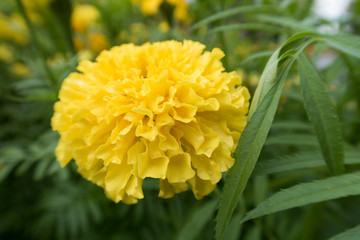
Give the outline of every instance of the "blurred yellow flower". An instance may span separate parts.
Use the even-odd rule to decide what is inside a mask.
[[[2,43],[1,45],[0,43],[0,59],[1,61],[10,62],[14,61],[15,58],[14,57],[13,50],[11,46],[12,45]]]
[[[86,48],[92,50],[96,52],[99,52],[105,49],[109,48],[109,43],[105,35],[101,33],[92,32],[85,35],[86,36],[78,35],[76,34],[73,38],[73,42],[76,50],[79,51],[86,49]]]
[[[75,5],[71,18],[71,25],[74,31],[79,32],[83,32],[87,31],[90,26],[95,24],[99,19],[100,17],[100,13],[97,8],[91,5],[85,4],[81,4],[79,5]]]
[[[11,65],[10,71],[15,75],[22,78],[29,76],[31,72],[30,70],[25,64],[21,63],[15,63]]]
[[[180,192],[186,191],[190,186],[197,200],[213,191],[222,176],[222,172],[227,171],[235,163],[232,154],[239,137],[246,124],[250,96],[247,88],[241,86],[241,78],[234,72],[224,72],[224,68],[220,60],[225,54],[217,47],[210,52],[204,50],[205,46],[197,42],[190,41],[178,42],[173,40],[139,46],[124,44],[103,52],[97,57],[95,62],[82,61],[77,68],[79,72],[72,73],[64,80],[59,96],[60,100],[54,106],[55,112],[51,122],[52,128],[60,133],[60,139],[56,151],[56,155],[62,167],[74,159],[82,176],[104,188],[107,196],[115,202],[136,203],[138,199],[143,198],[142,183],[145,178],[160,179],[160,197],[169,198]]]
[[[48,5],[54,0],[22,0],[23,3],[26,11],[31,21],[36,24],[42,24],[47,20],[43,18],[40,13],[41,12],[40,9],[47,5]]]
[[[182,21],[186,20],[187,16],[188,6],[187,2],[184,0],[133,0],[131,1],[135,4],[141,4],[141,9],[144,15],[153,15],[157,13],[159,8],[161,4],[165,2],[173,6],[174,6],[174,17],[179,20]]]
[[[22,1],[24,5],[24,6],[32,8],[35,8],[40,5],[45,5],[50,3],[54,0],[22,0]]]
[[[107,39],[105,35],[101,33],[90,33],[89,35],[90,49],[95,50],[93,51],[99,52],[103,50],[108,48],[109,46],[108,40]]]
[[[84,49],[86,50],[82,50],[78,52],[78,59],[79,61],[88,60],[94,59],[95,55],[94,57],[94,52],[88,49]]]
[[[14,14],[10,16],[5,15],[0,12],[0,39],[16,42],[14,43],[21,44],[21,45],[26,44],[28,40],[27,35],[27,29],[25,24],[22,18],[18,15]]]
[[[170,26],[169,25],[166,21],[163,21],[159,23],[158,27],[160,31],[164,32],[168,32],[170,30]]]

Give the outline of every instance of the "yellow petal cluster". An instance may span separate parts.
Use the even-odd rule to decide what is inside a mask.
[[[104,188],[107,196],[115,202],[136,203],[138,199],[143,198],[142,183],[145,178],[160,179],[160,197],[169,198],[180,192],[186,191],[190,186],[197,200],[213,191],[223,172],[228,170],[233,164],[232,152],[246,123],[250,96],[247,88],[241,86],[241,78],[234,72],[225,72],[220,60],[224,55],[222,51],[216,48],[211,51],[204,51],[205,46],[197,42],[184,40],[184,42],[168,41],[139,46],[125,44],[100,53],[95,62],[82,61],[77,68],[79,72],[70,74],[64,81],[59,96],[60,100],[55,105],[55,111],[52,121],[52,128],[59,132],[61,137],[55,154],[63,167],[73,158],[81,175]]]
[[[188,6],[187,2],[184,0],[133,0],[131,1],[135,4],[141,4],[141,9],[144,15],[153,15],[157,13],[159,8],[161,4],[165,2],[173,6],[174,6],[174,17],[179,20],[182,21],[186,20],[187,16]]]

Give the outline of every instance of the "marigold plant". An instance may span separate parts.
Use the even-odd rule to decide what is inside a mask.
[[[60,101],[55,104],[55,111],[52,121],[52,127],[60,133],[61,137],[55,154],[63,167],[73,158],[81,175],[104,188],[108,197],[116,202],[135,203],[143,197],[142,183],[145,178],[160,179],[160,197],[169,198],[180,192],[186,191],[189,184],[197,200],[209,194],[220,180],[223,172],[227,171],[233,164],[232,152],[246,123],[250,96],[247,88],[241,86],[241,78],[234,72],[224,72],[224,68],[220,60],[224,55],[220,49],[215,48],[211,52],[203,51],[205,46],[197,42],[190,41],[178,42],[173,40],[138,46],[127,44],[115,47],[108,51],[103,51],[94,62],[82,61],[78,67],[79,72],[70,74],[64,81],[59,95]]]

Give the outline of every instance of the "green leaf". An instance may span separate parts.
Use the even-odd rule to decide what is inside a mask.
[[[272,124],[271,129],[274,130],[297,130],[312,131],[313,129],[311,125],[306,122],[299,121],[293,120],[288,120],[284,121],[276,121]]]
[[[279,28],[273,26],[262,24],[252,23],[248,23],[250,24],[232,24],[224,25],[217,27],[213,28],[207,32],[207,34],[211,34],[220,32],[224,31],[243,30],[258,30],[272,32],[278,33],[279,32]]]
[[[313,203],[335,199],[352,195],[360,195],[360,172],[353,173],[337,176],[322,180],[318,180],[310,183],[305,183],[294,186],[276,193],[261,203],[254,209],[247,213],[242,222],[259,217],[281,211],[296,207],[298,207]]]
[[[359,225],[355,227],[347,230],[329,239],[330,240],[358,240],[360,235],[360,225]]]
[[[262,99],[267,93],[273,85],[276,79],[277,67],[278,67],[279,59],[279,53],[281,49],[282,48],[278,48],[272,55],[268,61],[265,67],[259,80],[259,82],[253,97],[249,111],[249,120],[258,106]]]
[[[210,221],[215,211],[217,202],[218,201],[212,200],[208,202],[203,206],[199,208],[194,212],[192,214],[178,234],[176,238],[178,240],[185,240],[198,239],[198,237],[202,229],[205,225],[206,223]]]
[[[312,32],[303,32],[294,35],[289,38],[283,45],[274,52],[268,61],[263,71],[261,76],[257,87],[253,97],[249,111],[249,119],[250,119],[258,105],[262,100],[262,98],[266,95],[270,88],[274,85],[276,78],[277,69],[280,61],[291,55],[286,52],[284,53],[285,50],[293,48],[295,45],[299,45],[297,51],[291,53],[296,54],[301,51],[313,41],[302,41],[302,44],[298,44],[301,39],[305,37],[312,36]]]
[[[316,28],[315,30],[311,25],[307,25],[300,22],[292,18],[283,17],[267,15],[257,15],[256,18],[265,22],[277,25],[288,28],[293,30],[300,31],[307,31],[316,32]]]
[[[242,13],[254,13],[265,12],[269,12],[275,10],[271,7],[263,6],[241,6],[239,7],[230,9],[219,12],[203,19],[197,23],[193,25],[190,29],[190,31],[193,31],[197,29],[201,26],[208,24],[217,20],[221,19]]]
[[[247,124],[241,136],[237,147],[234,154],[235,160],[235,165],[231,168],[227,177],[220,203],[219,210],[217,215],[216,234],[216,239],[220,240],[222,238],[233,211],[238,201],[239,197],[243,191],[252,172],[268,133],[275,114],[283,86],[293,61],[291,61],[284,69],[278,77],[276,82],[263,98],[252,117]]]
[[[322,36],[324,41],[330,46],[342,52],[358,58],[360,58],[360,37],[355,35],[347,34],[337,34],[335,35],[320,35]]]
[[[284,134],[286,135],[272,136],[268,137],[268,138],[265,143],[265,145],[271,145],[275,144],[282,145],[288,145],[307,146],[319,146],[319,145],[315,136],[310,134]]]
[[[227,230],[224,235],[224,239],[229,240],[236,240],[240,238],[241,231],[242,229],[242,225],[240,224],[243,214],[241,213],[237,213],[239,214],[234,214],[229,223]]]
[[[261,58],[269,57],[274,53],[271,51],[265,50],[267,51],[263,51],[252,54],[240,63],[242,64],[240,65],[243,65],[253,60]]]
[[[336,111],[326,90],[326,85],[322,80],[314,67],[304,54],[301,54],[298,60],[299,65],[300,79],[305,107],[309,118],[315,130],[323,155],[326,162],[331,172],[335,174],[339,174],[343,172],[344,168],[343,164],[344,160],[343,140],[341,130],[340,122],[336,113]]]
[[[315,151],[313,152],[302,152],[279,157],[261,162],[258,162],[254,170],[254,175],[258,175],[280,173],[295,170],[309,168],[322,167],[326,166],[325,161],[324,163],[323,157],[320,151]],[[349,165],[354,164],[360,164],[360,151],[345,151],[345,164]]]

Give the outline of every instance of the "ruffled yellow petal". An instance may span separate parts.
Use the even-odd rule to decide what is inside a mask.
[[[217,185],[210,182],[212,181],[208,180],[203,180],[197,176],[195,176],[195,177],[189,180],[189,185],[190,185],[196,199],[200,199],[205,196],[212,192],[216,186]]]
[[[167,172],[167,176],[166,176],[170,184],[171,183],[184,182],[191,178],[195,175],[195,171],[192,169],[191,164],[191,158],[190,154],[186,153],[182,153],[184,154],[175,155],[171,157],[168,166]]]
[[[187,184],[183,182],[177,183],[169,183],[165,178],[164,180],[160,180],[160,186],[159,197],[166,198],[170,198],[174,196],[175,194],[186,191],[188,189],[188,185]]]

